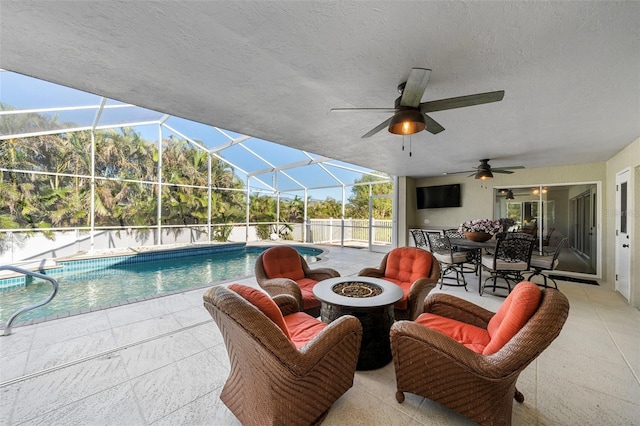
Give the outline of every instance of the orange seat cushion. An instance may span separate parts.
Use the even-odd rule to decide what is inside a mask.
[[[303,312],[297,312],[283,317],[290,334],[290,339],[298,350],[304,346],[327,326],[327,324]]]
[[[299,254],[294,248],[286,246],[278,246],[267,249],[262,256],[263,265],[266,275],[270,278],[288,278],[297,281],[305,278],[304,272],[302,268],[302,262]]]
[[[491,340],[489,334],[485,329],[452,319],[429,313],[423,313],[416,318],[415,322],[446,335],[457,341],[477,353],[482,353]]]
[[[268,295],[261,291],[249,286],[238,284],[231,284],[228,288],[236,293],[255,306],[281,329],[288,338],[291,338],[289,331],[281,311],[277,305]]]
[[[309,278],[303,278],[296,281],[301,290],[303,303],[303,310],[320,306],[321,302],[317,300],[313,294],[313,288],[318,282],[314,280]]]
[[[432,265],[432,255],[424,250],[413,247],[401,247],[393,250],[388,254],[385,270],[385,274],[384,278],[394,283],[402,288],[404,294],[402,299],[395,304],[396,308],[404,310],[408,309],[408,296],[410,288],[417,279],[429,277]]]
[[[535,283],[522,281],[524,282],[517,284],[496,313],[489,322],[487,328],[491,341],[484,349],[483,354],[489,355],[495,353],[503,347],[526,323],[538,308],[541,297],[541,292],[539,288]]]

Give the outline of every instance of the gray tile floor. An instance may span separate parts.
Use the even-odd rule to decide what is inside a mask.
[[[202,289],[152,300],[14,329],[12,336],[0,337],[0,425],[93,425],[235,425],[240,424],[218,398],[229,369],[225,348],[217,328],[202,305]],[[604,286],[559,282],[560,288],[569,298],[571,305],[569,318],[559,338],[519,376],[518,387],[525,395],[525,404],[514,403],[513,423],[517,425],[640,425],[640,312],[628,306],[621,296]],[[381,369],[356,373],[354,386],[334,404],[323,424],[330,425],[456,425],[473,423],[434,402],[409,394],[403,405],[395,401],[395,378],[392,363]],[[354,275],[365,266],[377,266],[383,255],[362,249],[327,247],[328,252],[318,265],[333,267],[345,275]],[[503,299],[492,296],[477,296],[477,278],[468,273],[471,284],[468,293],[461,288],[446,287],[442,290],[496,311]],[[256,286],[255,277],[234,281]]]

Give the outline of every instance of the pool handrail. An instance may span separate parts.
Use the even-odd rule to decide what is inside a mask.
[[[46,280],[50,282],[53,287],[53,291],[47,299],[33,304],[20,309],[11,315],[4,327],[4,330],[2,336],[7,336],[11,334],[12,326],[15,319],[20,315],[26,312],[44,305],[50,302],[57,294],[59,286],[58,282],[53,278],[40,273],[17,267],[9,265],[0,266],[0,270],[8,270],[29,276]]]

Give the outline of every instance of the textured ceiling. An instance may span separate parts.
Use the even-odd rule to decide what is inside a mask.
[[[57,2],[3,1],[0,5],[0,67],[31,76],[371,168],[402,176],[421,177],[474,168],[480,158],[490,158],[493,167],[519,165],[529,168],[605,161],[640,136],[640,2],[464,2],[446,1],[412,2]],[[359,137],[390,116],[382,112],[345,113],[329,112],[334,107],[393,107],[398,84],[405,81],[412,67],[431,68],[432,72],[423,101],[498,90],[507,92],[501,102],[429,114],[447,129],[436,136],[424,131],[411,137],[412,157],[408,155],[409,137],[402,152],[402,138],[383,130],[368,140]]]

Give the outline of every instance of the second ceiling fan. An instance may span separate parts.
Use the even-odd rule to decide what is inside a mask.
[[[432,70],[423,68],[412,68],[408,80],[397,87],[401,95],[396,99],[394,108],[332,108],[331,112],[371,111],[392,113],[395,114],[381,123],[362,136],[362,138],[370,137],[387,127],[391,133],[405,135],[413,134],[426,129],[429,133],[436,134],[442,132],[445,128],[426,114],[428,113],[500,101],[504,98],[504,90],[430,101],[420,103],[425,90]]]
[[[492,168],[489,164],[490,159],[483,159],[478,161],[480,161],[480,165],[477,166],[475,170],[469,170],[445,173],[446,175],[461,174],[471,173],[469,177],[473,176],[477,179],[483,180],[493,178],[493,173],[507,174],[511,174],[514,172],[512,170],[520,169],[524,169],[524,166],[516,166],[502,167]]]

